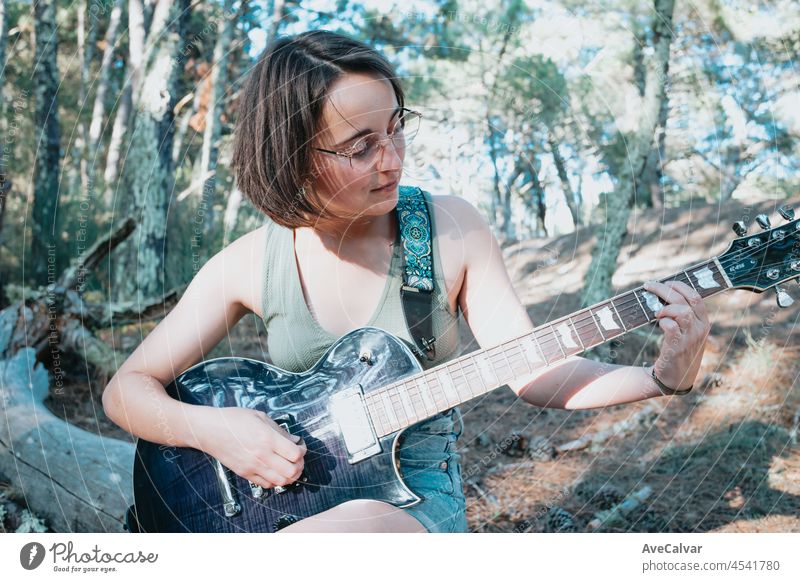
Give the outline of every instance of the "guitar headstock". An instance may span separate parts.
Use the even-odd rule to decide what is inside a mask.
[[[778,296],[778,305],[785,308],[794,301],[779,285],[783,282],[800,277],[800,219],[795,219],[794,210],[788,206],[781,206],[778,212],[787,223],[773,227],[766,215],[761,214],[756,217],[756,221],[763,231],[747,236],[745,223],[739,221],[732,226],[738,236],[718,259],[733,288],[747,289],[760,293],[775,286]]]

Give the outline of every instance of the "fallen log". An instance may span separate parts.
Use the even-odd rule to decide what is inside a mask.
[[[86,273],[133,232],[136,223],[128,218],[76,260],[46,289],[21,289],[7,284],[6,295],[19,298],[0,312],[0,407],[3,417],[0,429],[0,471],[22,495],[33,513],[45,519],[52,530],[62,532],[122,532],[126,509],[132,502],[132,473],[135,440],[126,441],[104,437],[77,427],[54,415],[43,403],[50,389],[48,371],[38,360],[48,362],[52,370],[55,389],[59,389],[63,375],[60,365],[61,352],[74,352],[100,375],[113,376],[115,363],[125,359],[91,332],[125,320],[139,321],[166,313],[179,295],[177,289],[145,306],[121,305],[110,308],[85,302],[82,295]]]
[[[38,516],[44,518],[52,530],[62,532],[122,532],[126,508],[132,503],[132,470],[134,454],[133,436],[130,442],[100,436],[77,427],[57,417],[44,406],[43,401],[48,392],[48,375],[44,366],[36,362],[34,349],[22,348],[10,359],[0,361],[0,399],[3,417],[0,427],[0,470],[22,494],[28,507]]]

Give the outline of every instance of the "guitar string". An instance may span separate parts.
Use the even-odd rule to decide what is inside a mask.
[[[567,354],[570,348],[564,349],[559,341],[554,327],[559,321],[570,322],[583,347],[584,334],[581,332],[590,327],[595,328],[600,332],[601,343],[622,335],[632,328],[628,328],[625,324],[626,317],[623,314],[627,315],[629,310],[644,310],[645,315],[647,313],[640,301],[636,296],[636,292],[644,288],[640,286],[624,294],[622,297],[630,296],[631,297],[620,302],[608,301],[604,303],[613,304],[615,308],[623,326],[624,332],[611,337],[606,337],[602,332],[593,314],[593,310],[599,310],[603,304],[599,304],[585,309],[586,311],[579,316],[571,316],[564,318],[545,324],[551,327],[552,331],[542,330],[542,333],[537,334],[535,329],[531,332],[547,365],[550,364],[551,351],[554,358],[553,363],[571,355],[574,355],[590,348],[581,347],[582,349],[572,354]],[[736,258],[722,260],[716,257],[720,264],[729,264],[737,262],[764,249],[777,243],[785,240],[785,236],[783,239],[772,239],[760,247],[751,249]],[[370,393],[370,397],[375,396],[375,397],[382,396],[382,392],[388,392],[394,390],[402,385],[407,383],[407,381],[401,381],[388,385]],[[686,269],[676,275],[660,280],[661,282],[676,281],[683,279],[691,285],[691,279]],[[462,360],[467,360],[469,366],[469,360],[474,360],[475,356],[471,355],[466,355],[457,359],[462,377],[467,383],[469,387],[469,380],[466,373],[463,372]],[[514,338],[488,349],[492,350],[500,348],[503,356],[507,360],[505,345],[517,341],[521,338]],[[487,349],[485,352],[489,362],[492,366],[494,375],[499,380],[501,379],[496,370],[497,362],[492,362],[492,357],[496,355],[490,354]],[[430,370],[422,372],[419,376],[425,377],[426,383],[430,383],[429,375],[435,376],[435,372]],[[785,260],[780,262],[763,265],[759,265],[761,270],[777,265],[785,264]],[[702,265],[698,265],[699,270],[713,264],[714,258]],[[552,346],[546,345],[550,342],[554,342],[558,346],[559,350],[551,350]],[[655,317],[649,317],[644,323],[640,323],[637,327],[654,321]],[[513,373],[512,367],[508,361],[508,366],[512,373],[512,378],[517,375]],[[597,337],[594,331],[589,339]],[[718,275],[720,269],[716,269]],[[452,374],[449,369],[447,373]]]
[[[583,340],[580,330],[590,327],[596,327],[603,339],[601,343],[627,333],[628,329],[625,324],[625,319],[622,314],[626,313],[630,310],[645,309],[636,296],[636,292],[644,288],[640,286],[625,293],[621,298],[628,296],[633,296],[629,299],[626,299],[618,304],[611,300],[604,302],[606,304],[613,304],[621,321],[624,332],[610,338],[606,338],[592,313],[592,309],[597,310],[604,304],[584,308],[584,313],[579,316],[571,316],[545,324],[550,326],[553,331],[545,331],[540,335],[536,334],[536,329],[530,333],[537,345],[544,359],[545,365],[539,367],[545,367],[550,364],[549,359],[549,354],[545,352],[542,346],[553,340],[560,349],[552,352],[555,359],[553,363],[569,356],[561,345],[554,329],[552,329],[553,324],[561,320],[571,322],[573,327],[583,346]],[[737,257],[731,257],[728,259],[716,257],[718,262],[724,266],[729,266],[734,263],[739,262],[744,258],[748,258],[756,253],[777,243],[785,241],[785,237],[782,239],[770,239],[767,244],[759,247],[749,249],[741,254]],[[363,397],[373,399],[382,395],[382,393],[399,387],[404,384],[408,383],[409,379],[405,379],[388,385],[369,392]],[[515,338],[484,351],[490,364],[492,365],[493,372],[498,381],[501,380],[495,369],[496,364],[492,360],[492,355],[488,352],[502,347],[501,352],[507,360],[505,353],[507,350],[504,346],[509,343],[516,342],[521,338]],[[461,356],[455,360],[458,364],[462,378],[469,383],[468,377],[463,367],[463,360],[467,360],[467,365],[473,365],[477,367],[475,356],[468,354],[465,356]],[[690,278],[685,269],[675,276],[668,277],[659,281],[661,282],[676,281],[684,278],[691,284]],[[428,388],[432,393],[430,379],[426,376],[431,375],[435,378],[435,370],[426,370],[419,374],[414,376],[413,378],[425,377]],[[320,420],[302,423],[296,422],[286,423],[291,430],[301,426],[306,429],[316,423],[320,422]],[[764,265],[760,265],[760,270],[784,264],[786,260],[778,262]],[[449,374],[453,374],[449,369],[453,362],[447,362],[444,368]],[[699,268],[701,269],[714,263],[712,258]],[[654,321],[650,317],[644,324]],[[530,363],[526,357],[527,367],[530,368]],[[508,362],[509,369],[513,372],[510,362]],[[585,348],[575,353],[585,352]],[[517,346],[522,352],[522,345]],[[592,338],[596,337],[593,332]],[[585,323],[587,325],[579,325]],[[436,404],[434,396],[434,404]]]
[[[569,347],[566,351],[559,341],[554,327],[559,321],[571,323],[583,347],[583,338],[581,331],[589,327],[595,327],[600,331],[601,343],[622,335],[630,329],[625,324],[624,312],[627,316],[628,311],[641,309],[648,318],[645,322],[635,326],[637,327],[653,321],[638,298],[636,293],[644,288],[640,286],[622,295],[621,299],[631,296],[618,303],[610,300],[603,303],[614,305],[623,327],[624,332],[610,338],[606,338],[591,311],[602,309],[601,304],[584,308],[584,313],[564,318],[544,324],[551,327],[550,331],[545,330],[539,335],[534,329],[530,334],[537,343],[547,365],[549,365],[549,354],[541,347],[552,341],[559,347],[559,351],[553,351],[554,362],[574,354],[567,354]],[[779,239],[771,238],[766,243],[746,250],[738,255],[727,258],[715,257],[698,266],[696,270],[713,265],[720,275],[719,271],[714,263],[714,258],[723,266],[728,266],[751,256],[776,244],[788,240],[785,236]],[[499,380],[496,368],[497,363],[492,361],[492,355],[488,351],[499,348],[504,357],[507,361],[505,345],[517,341],[521,338],[514,338],[483,351],[492,367],[495,377]],[[388,392],[395,389],[408,382],[402,380],[368,393],[370,397],[383,396],[382,392]],[[678,281],[682,278],[694,288],[687,270],[685,269],[676,275],[661,279],[659,282]],[[469,387],[469,381],[463,370],[462,361],[473,359],[477,356],[469,354],[456,359],[461,369],[461,374]],[[430,383],[429,375],[435,376],[435,370],[427,370],[414,377],[425,376],[426,384]],[[785,260],[778,263],[760,265],[760,270],[785,263]],[[453,374],[449,370],[449,361],[446,367],[448,374]],[[589,348],[582,347],[576,354]],[[790,233],[789,238],[794,237],[796,233]],[[514,370],[508,361],[509,370]],[[591,338],[597,337],[593,332]]]

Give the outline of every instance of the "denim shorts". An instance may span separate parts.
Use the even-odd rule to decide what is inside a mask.
[[[403,432],[398,443],[400,467],[405,484],[423,500],[403,509],[423,524],[429,532],[467,532],[466,503],[462,482],[460,456],[456,448],[456,442],[463,430],[463,421],[459,408],[455,407],[409,427]]]

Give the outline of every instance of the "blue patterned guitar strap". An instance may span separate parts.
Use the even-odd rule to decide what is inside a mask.
[[[432,314],[434,285],[432,244],[429,212],[422,192],[419,187],[399,186],[399,196],[396,210],[398,216],[401,248],[403,255],[403,282],[400,289],[403,310],[409,332],[415,343],[412,349],[419,358],[426,357],[429,361],[435,358],[435,338],[432,333]]]

